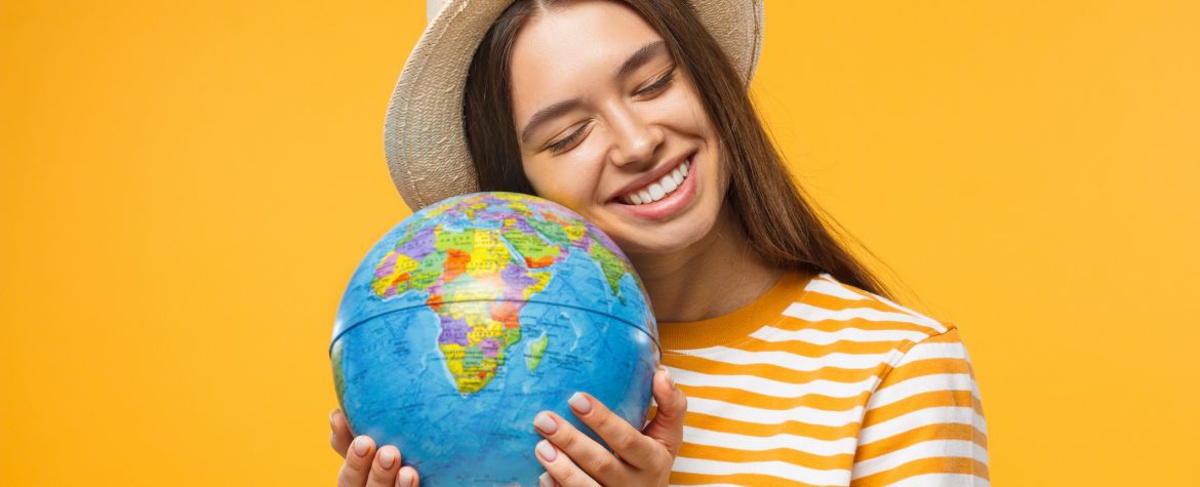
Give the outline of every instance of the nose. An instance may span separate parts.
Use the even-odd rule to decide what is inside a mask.
[[[610,159],[616,166],[625,166],[631,164],[653,162],[655,154],[663,144],[664,136],[662,129],[645,113],[641,113],[629,106],[625,105],[610,111],[609,123],[613,136],[613,143],[610,149]]]

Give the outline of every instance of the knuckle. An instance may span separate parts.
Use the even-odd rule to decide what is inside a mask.
[[[666,458],[665,458],[663,463],[669,470],[680,451],[681,447],[680,442],[674,442],[668,445],[668,449]]]
[[[619,452],[628,452],[638,444],[639,439],[631,435],[626,434],[616,437],[610,445],[613,449]]]
[[[379,468],[373,468],[367,483],[367,486],[372,487],[376,487],[391,486],[395,484],[395,473]]]
[[[610,414],[599,414],[594,417],[593,420],[594,429],[598,431],[607,431],[618,425],[613,422],[614,415]]]
[[[370,472],[369,458],[364,458],[353,455],[347,455],[344,467],[346,471],[354,475],[363,477]]]
[[[614,469],[615,465],[611,456],[609,455],[598,455],[587,459],[584,469],[595,474],[600,475],[606,474],[610,472]]]
[[[574,431],[563,431],[554,441],[559,445],[561,449],[570,449],[579,444],[581,432]]]

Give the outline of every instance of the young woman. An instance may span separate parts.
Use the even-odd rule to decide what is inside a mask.
[[[551,412],[540,413],[532,424],[546,439],[532,452],[546,469],[542,485],[639,485],[694,484],[753,485],[987,485],[986,431],[970,365],[956,330],[890,302],[881,284],[846,251],[799,192],[761,126],[746,93],[756,51],[730,52],[732,43],[714,38],[713,8],[727,8],[720,13],[753,17],[761,13],[759,2],[698,2],[695,8],[684,0],[520,0],[478,3],[499,5],[481,42],[452,47],[470,62],[461,98],[463,145],[469,156],[471,185],[441,191],[441,197],[477,190],[518,191],[557,201],[586,217],[612,237],[630,257],[649,293],[660,328],[664,367],[654,379],[655,418],[639,431],[584,392],[570,398],[571,410],[615,450],[616,456]],[[420,475],[410,467],[399,468],[400,451],[352,434],[339,410],[331,414],[332,447],[346,458],[338,485],[417,485]],[[431,191],[414,163],[398,171],[391,151],[398,186],[408,202],[418,208]],[[412,120],[397,116],[395,98],[389,120],[389,146]],[[447,7],[430,28],[454,32],[456,10]]]

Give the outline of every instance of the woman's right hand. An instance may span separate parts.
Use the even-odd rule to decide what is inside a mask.
[[[331,435],[330,442],[333,449],[346,460],[338,475],[338,487],[418,487],[420,478],[414,468],[407,466],[400,467],[401,454],[395,446],[387,445],[377,449],[373,439],[365,435],[354,438],[344,415],[340,409],[334,409],[330,416]]]

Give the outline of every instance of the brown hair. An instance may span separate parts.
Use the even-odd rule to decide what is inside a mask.
[[[624,0],[662,36],[677,64],[692,73],[701,72],[707,76],[691,76],[721,142],[721,158],[730,168],[730,185],[725,202],[739,219],[750,244],[764,260],[776,266],[827,272],[842,282],[886,297],[889,293],[884,284],[846,249],[822,214],[807,200],[757,116],[744,83],[715,39],[709,34],[686,0]],[[464,95],[464,130],[481,191],[507,191],[536,194],[524,173],[511,110],[510,71],[511,50],[518,31],[529,17],[553,4],[556,0],[516,0],[494,23],[477,50],[470,67]]]

